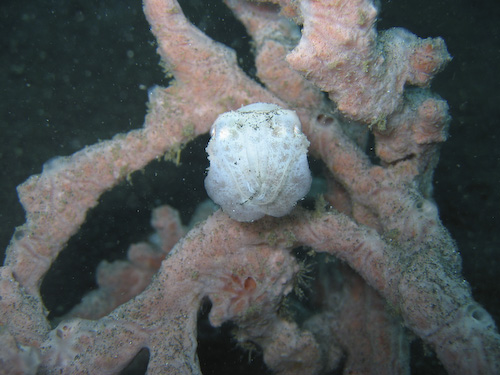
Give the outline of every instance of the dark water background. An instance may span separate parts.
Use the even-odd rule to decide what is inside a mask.
[[[70,1],[54,0],[31,1],[3,0],[0,8],[0,250],[6,247],[15,227],[24,223],[24,213],[18,201],[15,187],[33,174],[40,173],[43,163],[55,156],[70,154],[101,139],[142,126],[147,98],[147,89],[156,84],[166,85],[155,51],[155,42],[143,15],[141,2],[137,0]],[[404,27],[421,37],[442,36],[454,60],[434,80],[432,88],[449,102],[452,118],[449,140],[443,145],[441,159],[435,175],[435,198],[439,206],[441,218],[456,240],[462,255],[464,276],[471,284],[474,296],[500,323],[500,145],[500,2],[493,0],[384,0],[377,28]],[[48,297],[46,301],[56,316],[81,298],[82,289],[94,287],[94,268],[100,259],[115,259],[123,256],[129,244],[144,239],[150,231],[149,220],[151,209],[161,204],[170,204],[183,210],[183,219],[187,221],[195,206],[206,197],[203,187],[203,172],[207,165],[204,152],[206,137],[188,146],[183,154],[182,167],[177,168],[165,162],[155,162],[144,171],[133,176],[133,184],[124,183],[103,196],[99,208],[92,211],[83,229],[70,243],[44,284],[45,293],[57,292],[58,300]],[[183,7],[193,21],[210,34],[238,50],[244,67],[252,71],[245,34],[218,1],[186,0]],[[443,373],[431,357],[426,365],[414,369],[414,373]],[[223,16],[227,24],[213,22]],[[215,371],[222,374],[223,363]]]

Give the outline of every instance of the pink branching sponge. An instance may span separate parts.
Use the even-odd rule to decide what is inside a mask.
[[[169,87],[157,87],[151,92],[144,127],[99,143],[52,162],[17,188],[26,213],[26,224],[16,229],[0,272],[0,373],[53,374],[119,374],[140,351],[149,351],[147,374],[200,374],[196,336],[198,309],[207,298],[213,303],[208,318],[214,327],[229,321],[236,323],[235,338],[242,344],[250,342],[262,350],[265,364],[277,374],[323,374],[338,370],[349,373],[409,374],[410,337],[418,336],[432,349],[450,374],[500,374],[500,336],[490,315],[473,300],[468,283],[461,277],[461,260],[456,245],[442,224],[432,197],[432,173],[437,162],[439,146],[446,139],[449,120],[446,102],[428,90],[429,81],[450,59],[442,39],[421,39],[407,31],[395,28],[379,34],[375,27],[377,9],[371,0],[276,0],[270,3],[240,0],[225,1],[254,40],[258,83],[239,69],[233,50],[209,38],[187,20],[176,0],[144,0],[144,11],[157,41],[162,63],[174,79]],[[157,208],[152,219],[156,240],[131,246],[126,260],[101,264],[98,269],[99,289],[90,294],[54,327],[50,326],[39,289],[43,277],[103,193],[165,152],[178,151],[190,140],[208,132],[219,115],[254,103],[265,103],[295,112],[302,125],[303,146],[326,166],[320,180],[326,182],[326,191],[317,198],[315,211],[298,207],[278,218],[267,215],[254,222],[238,222],[220,210],[189,230],[180,224],[178,213],[167,206]],[[296,247],[305,247],[323,261],[309,287],[315,291],[314,312],[298,323],[287,312],[287,296],[304,281],[304,268],[291,253]],[[372,131],[379,163],[373,163],[367,155],[367,136]]]

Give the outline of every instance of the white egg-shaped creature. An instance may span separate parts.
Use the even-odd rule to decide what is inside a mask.
[[[211,138],[206,149],[210,163],[208,174],[205,180],[205,187],[210,198],[221,207],[233,219],[244,222],[254,221],[266,215],[280,217],[289,213],[300,199],[306,195],[310,188],[312,180],[307,158],[308,140],[302,132],[300,120],[294,111],[285,109],[273,104],[255,103],[233,111],[221,114],[213,124],[211,130]]]

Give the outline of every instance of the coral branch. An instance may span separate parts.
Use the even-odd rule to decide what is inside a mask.
[[[450,60],[442,38],[422,40],[403,29],[391,29],[378,35],[374,27],[377,11],[373,3],[368,0],[345,1],[341,0],[319,1],[300,1],[300,15],[304,25],[302,37],[298,45],[287,58],[292,67],[329,94],[331,99],[337,103],[339,109],[355,119],[376,125],[397,109],[401,104],[403,91],[406,83],[425,87],[434,75]]]
[[[287,294],[291,290],[293,277],[297,264],[287,251],[266,245],[258,230],[250,224],[237,224],[219,211],[202,225],[194,229],[176,245],[149,287],[136,298],[119,307],[107,316],[96,321],[75,320],[61,323],[50,335],[48,340],[41,346],[45,361],[42,365],[48,369],[58,369],[74,372],[117,372],[132,359],[143,346],[150,350],[149,374],[165,373],[174,374],[199,373],[196,356],[196,322],[197,310],[204,296],[208,296],[214,304],[210,314],[210,321],[217,326],[230,319],[235,320],[241,328],[254,327],[257,317],[275,314],[283,294]],[[117,347],[122,347],[118,360],[109,361]]]

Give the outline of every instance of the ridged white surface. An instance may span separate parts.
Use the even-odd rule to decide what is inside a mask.
[[[283,109],[275,104],[255,103],[233,111],[221,114],[212,126],[211,133],[212,137],[206,149],[211,164],[205,182],[207,193],[229,216],[238,221],[254,221],[266,215],[278,217],[288,214],[299,200],[308,193],[311,183],[311,176],[307,159],[307,150],[309,143],[301,130],[300,120],[294,111]]]

